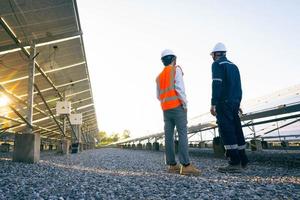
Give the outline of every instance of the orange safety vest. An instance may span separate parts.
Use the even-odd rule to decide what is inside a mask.
[[[175,89],[175,81],[176,67],[169,65],[164,68],[164,69],[159,75],[156,80],[158,89],[159,89],[159,97],[161,104],[161,106],[163,110],[167,110],[175,108],[181,105],[182,104]]]

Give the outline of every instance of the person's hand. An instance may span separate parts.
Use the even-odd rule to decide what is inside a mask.
[[[239,112],[242,116],[243,112],[243,111],[240,107],[239,109]]]
[[[187,107],[184,103],[182,106],[185,112],[187,112]]]
[[[216,116],[217,115],[216,110],[216,108],[213,104],[210,109],[210,113],[214,116]]]
[[[239,107],[238,115],[241,117],[243,114],[243,110],[240,108]]]

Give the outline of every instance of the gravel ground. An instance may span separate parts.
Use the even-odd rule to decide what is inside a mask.
[[[40,163],[34,164],[15,163],[11,161],[11,154],[0,153],[0,199],[117,199],[200,199],[300,199],[300,169],[279,167],[259,162],[251,164],[248,169],[241,174],[224,174],[216,171],[216,167],[226,163],[226,161],[221,159],[197,156],[191,156],[192,163],[198,167],[203,171],[202,175],[198,177],[188,177],[175,174],[167,174],[164,164],[164,153],[139,150],[126,150],[122,149],[104,148],[106,149],[90,150],[75,154],[61,156],[48,152],[42,152]]]

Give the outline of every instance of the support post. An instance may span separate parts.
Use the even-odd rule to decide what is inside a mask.
[[[157,138],[155,138],[155,142],[153,144],[153,150],[155,151],[159,151],[159,143],[157,142]]]
[[[58,141],[57,146],[58,147],[57,150],[58,153],[64,154],[68,155],[69,153],[69,147],[70,141],[65,138],[62,138],[61,141]]]
[[[75,131],[75,137],[72,137],[72,153],[79,153],[81,149],[81,134],[80,125],[71,125]]]
[[[34,82],[35,66],[36,48],[34,43],[31,43],[30,50],[30,55],[28,75],[29,75],[28,80],[28,89],[27,112],[27,121],[28,123],[26,128],[26,132],[22,134],[16,134],[15,139],[15,144],[13,157],[13,161],[20,162],[34,163],[39,161],[40,157],[40,144],[41,142],[39,133],[33,133],[32,127],[33,115],[33,110],[34,88]]]
[[[253,134],[253,139],[257,138],[256,137],[256,134],[255,127],[253,124],[252,126]],[[254,120],[252,120],[252,124],[255,122],[254,121]]]
[[[64,154],[68,155],[69,153],[69,140],[65,137],[66,135],[66,124],[67,126],[66,121],[67,117],[66,114],[63,114],[62,117],[62,130],[63,134],[60,141],[58,141],[57,145],[57,149],[56,149],[58,153]],[[63,94],[63,100],[65,100],[65,91]]]
[[[217,157],[224,157],[225,151],[224,145],[222,140],[221,137],[217,137],[213,138],[213,144],[214,156]]]
[[[203,136],[201,130],[200,132],[200,137],[201,143],[203,140]],[[214,135],[214,137],[215,137],[215,136]]]
[[[34,90],[34,83],[35,65],[35,59],[36,51],[35,44],[33,43],[31,44],[30,53],[29,71],[28,84],[28,96],[27,105],[28,103],[27,110],[27,121],[28,121],[30,125],[32,125],[33,115],[33,108]],[[27,127],[27,133],[32,133],[32,127],[28,126]]]

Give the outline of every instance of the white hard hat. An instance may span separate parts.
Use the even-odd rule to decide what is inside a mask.
[[[217,43],[211,52],[211,54],[215,52],[226,52],[227,51],[225,45],[224,44],[219,42],[220,43]]]
[[[162,58],[166,56],[171,55],[176,56],[174,52],[173,51],[169,49],[165,49],[163,52],[162,50],[161,57]]]

